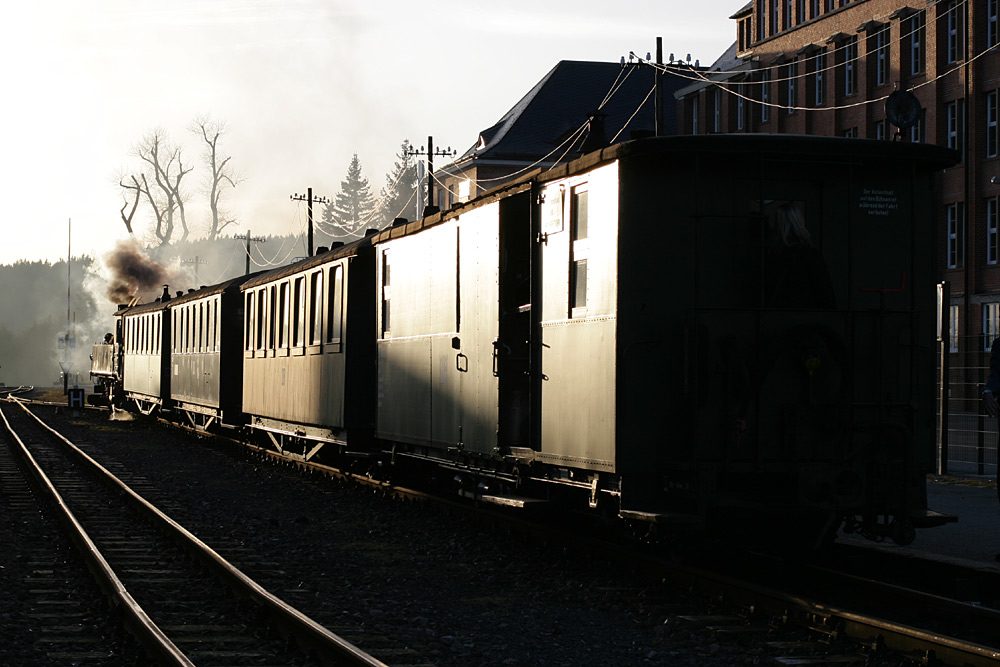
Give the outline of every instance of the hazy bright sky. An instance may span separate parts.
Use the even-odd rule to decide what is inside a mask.
[[[67,220],[72,218],[73,254],[100,256],[126,234],[118,213],[123,201],[115,177],[121,169],[138,169],[131,147],[156,127],[184,146],[185,164],[198,168],[184,179],[189,191],[188,222],[194,229],[206,221],[198,140],[188,129],[194,117],[206,114],[229,125],[221,147],[247,179],[227,197],[241,224],[235,233],[276,234],[301,230],[305,206],[288,200],[311,185],[317,195],[335,196],[355,151],[376,196],[404,138],[421,147],[432,134],[436,145],[464,151],[560,60],[618,61],[623,54],[654,52],[656,36],[664,38],[664,56],[688,54],[707,66],[735,39],[735,24],[728,17],[744,6],[745,0],[716,0],[621,3],[590,0],[509,0],[503,3],[323,0],[173,0],[154,4],[145,0],[35,0],[6,7],[0,41],[4,93],[0,116],[3,133],[0,263],[66,257]],[[137,232],[152,225],[148,211],[137,216]]]

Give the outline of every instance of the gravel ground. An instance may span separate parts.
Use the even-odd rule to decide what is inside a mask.
[[[88,412],[73,419],[64,409],[54,416],[58,428],[71,440],[85,442],[97,459],[113,461],[148,480],[152,502],[166,506],[169,514],[277,594],[334,631],[375,654],[381,637],[398,637],[420,657],[384,661],[397,664],[416,662],[441,666],[514,665],[752,665],[769,663],[773,650],[763,648],[764,634],[722,639],[677,621],[677,615],[713,613],[712,605],[701,597],[668,585],[643,579],[584,553],[572,552],[493,529],[428,504],[396,500],[352,484],[302,476],[300,472],[236,456],[143,420],[109,422],[105,414]],[[17,587],[19,572],[8,572],[4,583]],[[4,591],[0,609],[18,602]]]

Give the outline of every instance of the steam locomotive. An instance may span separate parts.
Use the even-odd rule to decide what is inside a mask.
[[[234,428],[284,454],[411,480],[445,480],[463,495],[509,507],[566,504],[649,528],[695,527],[713,532],[774,529],[822,543],[841,529],[907,544],[919,528],[946,520],[926,507],[925,475],[934,466],[936,297],[933,280],[931,191],[935,172],[957,161],[954,152],[932,145],[784,135],[714,135],[644,139],[610,146],[548,171],[536,171],[450,209],[320,252],[295,264],[117,311],[114,344],[95,346],[93,376],[111,402],[172,415],[202,429]]]

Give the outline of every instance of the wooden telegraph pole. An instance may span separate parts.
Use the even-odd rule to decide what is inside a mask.
[[[425,217],[433,213],[438,212],[439,208],[434,203],[434,195],[433,158],[436,156],[451,157],[457,153],[450,146],[443,150],[434,151],[433,136],[428,136],[428,146],[426,152],[422,146],[419,150],[410,149],[407,153],[408,156],[425,156],[427,159],[427,202],[423,214]]]
[[[307,257],[313,256],[313,203],[331,203],[326,197],[318,197],[314,198],[311,186],[307,191],[307,195],[304,196],[297,193],[289,197],[293,201],[307,201],[308,217],[308,238]]]

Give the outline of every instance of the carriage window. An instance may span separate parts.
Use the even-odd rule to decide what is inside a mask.
[[[309,318],[310,324],[309,341],[311,345],[319,345],[322,341],[322,312],[323,272],[318,271],[311,274],[310,283]]]
[[[587,303],[587,261],[589,253],[588,234],[588,193],[586,184],[572,188],[571,200],[570,243],[569,309],[571,317],[585,316]]]
[[[209,302],[210,323],[209,334],[209,344],[210,350],[214,351],[217,350],[217,331],[218,321],[217,319],[219,299]]]
[[[252,336],[256,329],[255,292],[246,292],[245,312],[246,314],[245,320],[244,339],[244,346],[247,351],[253,349],[253,341]]]
[[[382,261],[382,279],[381,283],[382,291],[382,335],[384,338],[389,336],[390,328],[390,301],[391,297],[390,276],[390,264],[389,249],[383,250]]]
[[[255,317],[256,327],[254,330],[257,350],[264,350],[268,348],[267,313],[267,302],[266,297],[267,293],[266,288],[256,293],[256,313]]]
[[[268,323],[266,347],[271,350],[275,350],[277,309],[276,306],[276,289],[273,285],[267,289],[267,294],[269,294],[267,311],[268,315]]]
[[[331,268],[331,276],[329,281],[327,305],[327,332],[326,343],[339,343],[342,335],[342,266],[338,265]]]
[[[277,346],[279,349],[287,347],[288,339],[289,315],[289,282],[284,282],[279,286],[278,305],[278,335]]]
[[[305,338],[305,277],[299,277],[294,280],[294,302],[295,306],[293,328],[293,334],[294,346],[302,346],[304,342]]]

